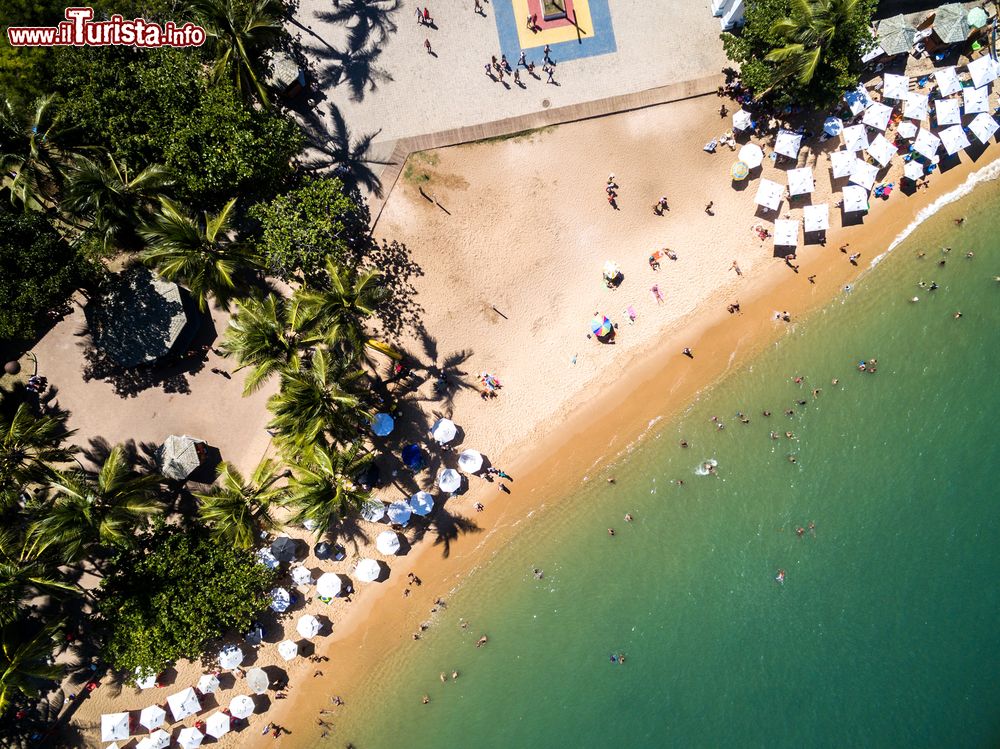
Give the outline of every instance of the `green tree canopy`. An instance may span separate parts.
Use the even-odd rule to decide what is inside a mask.
[[[214,541],[204,532],[166,527],[144,538],[137,548],[122,551],[111,560],[111,569],[98,592],[98,610],[107,630],[103,654],[114,667],[127,673],[134,673],[136,668],[155,673],[182,658],[198,658],[210,641],[232,631],[244,632],[268,602],[267,592],[273,581],[273,572],[259,563],[252,552]]]

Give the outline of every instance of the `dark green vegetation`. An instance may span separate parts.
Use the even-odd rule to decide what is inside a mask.
[[[757,98],[772,100],[778,107],[790,104],[823,108],[835,101],[848,89],[856,85],[861,66],[860,58],[874,43],[870,28],[871,20],[877,4],[876,0],[748,0],[745,11],[746,24],[738,34],[722,33],[722,39],[728,59],[740,64],[740,80]]]

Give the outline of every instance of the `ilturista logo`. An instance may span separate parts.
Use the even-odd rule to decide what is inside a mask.
[[[190,22],[179,24],[169,21],[162,24],[147,21],[141,18],[128,20],[116,14],[106,21],[94,21],[93,7],[70,7],[65,10],[65,20],[52,27],[8,27],[7,38],[12,47],[73,46],[106,46],[110,45],[142,47],[198,47],[205,43],[206,36],[205,29]]]

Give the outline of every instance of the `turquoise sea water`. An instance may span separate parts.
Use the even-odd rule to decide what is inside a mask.
[[[352,743],[359,749],[470,747],[983,747],[1000,745],[1000,429],[998,425],[1000,334],[1000,238],[996,233],[1000,188],[989,183],[929,221],[848,293],[798,326],[780,343],[719,384],[680,418],[662,424],[637,450],[548,510],[450,600],[448,610],[417,645],[373,671],[363,705],[355,705],[324,747]],[[698,476],[695,471],[706,458],[718,461],[717,476]],[[878,358],[877,374],[858,373],[857,360]],[[438,673],[459,669],[461,679],[441,685]],[[920,279],[941,285],[933,292],[915,286]],[[626,653],[624,665],[610,663],[610,653]],[[486,631],[488,646],[476,650],[474,640]],[[969,217],[961,229],[951,223],[957,214]],[[752,419],[745,426],[734,415],[741,409]],[[715,414],[726,424],[722,432],[709,420]],[[816,532],[795,533],[813,521]]]

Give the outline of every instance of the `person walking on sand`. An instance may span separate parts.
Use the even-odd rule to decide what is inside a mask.
[[[740,268],[736,260],[734,260],[731,265],[730,269],[735,271],[736,272],[738,276],[742,276],[742,273]]]
[[[416,13],[418,24],[424,24],[424,13],[419,6],[416,9]]]
[[[550,45],[546,44],[543,50],[543,61],[546,63],[551,65],[552,61],[550,55],[550,50],[551,52]]]
[[[501,58],[501,65],[508,73],[512,72],[511,67],[504,53],[502,53]]]
[[[520,68],[515,68],[513,72],[513,78],[516,85],[521,86],[522,83],[519,72]]]
[[[431,16],[427,7],[425,6],[422,13],[423,21],[424,25],[432,26],[434,22]]]
[[[554,77],[554,67],[550,65],[547,70],[547,78],[546,83],[551,84],[556,84]]]
[[[714,201],[710,201],[705,208],[705,213],[710,216],[714,216],[713,205],[714,207]]]
[[[482,5],[480,0],[474,0],[474,12],[481,14],[485,16],[485,12]]]
[[[518,67],[523,67],[527,68],[528,64],[526,58],[526,54],[524,50],[521,50],[520,53],[518,63],[517,62]]]
[[[428,54],[433,54],[432,50],[432,46],[429,40],[425,38],[424,46]]]

